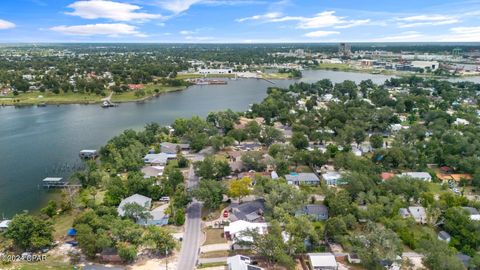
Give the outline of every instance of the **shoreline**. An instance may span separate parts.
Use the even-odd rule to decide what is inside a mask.
[[[476,77],[480,77],[480,74],[457,75],[445,76],[439,76],[431,74],[419,73],[403,72],[399,71],[381,70],[377,70],[359,69],[349,68],[345,69],[339,68],[312,67],[307,70],[321,70],[337,72],[347,72],[367,74],[376,75],[399,76],[397,77],[412,76],[416,76],[424,78],[435,79],[466,79]],[[374,71],[379,71],[377,72]]]
[[[17,103],[9,102],[11,103],[3,103],[1,102],[7,99],[9,101],[17,99],[16,97],[0,98],[0,108],[5,107],[26,107],[37,106],[41,107],[44,106],[77,105],[97,105],[102,104],[102,100],[104,97],[96,95],[94,96],[99,100],[82,100],[77,97],[77,99],[55,100],[40,100],[37,102],[23,102],[21,101]],[[188,89],[189,86],[181,86],[174,88],[159,92],[160,93],[149,94],[145,96],[137,98],[128,98],[115,100],[115,97],[111,98],[113,103],[126,103],[141,102],[149,100],[160,96],[164,94],[182,91]],[[59,93],[57,97],[62,97]],[[35,92],[31,92],[28,94],[37,93]]]

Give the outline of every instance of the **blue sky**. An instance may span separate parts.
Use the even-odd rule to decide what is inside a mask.
[[[168,42],[211,43],[223,42],[230,43],[279,42],[404,42],[427,41],[480,41],[480,0],[350,0],[279,0],[273,1],[259,0],[81,0],[1,0],[0,5],[0,42]]]

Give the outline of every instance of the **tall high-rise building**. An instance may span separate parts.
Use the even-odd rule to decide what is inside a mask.
[[[351,48],[350,44],[346,43],[340,43],[339,46],[338,50],[338,54],[342,57],[350,57],[351,55]]]

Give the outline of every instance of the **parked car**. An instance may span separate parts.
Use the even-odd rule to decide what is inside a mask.
[[[229,214],[230,213],[226,210],[224,210],[223,215],[224,218],[228,218]]]
[[[170,197],[166,196],[162,197],[159,199],[159,201],[164,202],[169,202],[170,201]]]

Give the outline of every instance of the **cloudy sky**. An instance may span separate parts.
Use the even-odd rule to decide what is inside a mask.
[[[404,42],[427,41],[480,41],[480,0],[308,0],[111,0],[1,0],[0,5],[0,42],[175,42],[206,43],[224,42],[229,43],[279,42]]]

